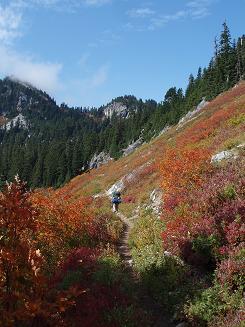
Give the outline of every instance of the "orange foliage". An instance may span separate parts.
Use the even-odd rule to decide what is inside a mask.
[[[0,196],[0,326],[8,327],[13,326],[70,326],[71,317],[67,316],[66,311],[78,303],[85,304],[87,297],[96,303],[96,297],[87,294],[88,283],[93,284],[85,278],[82,282],[72,284],[63,290],[57,289],[56,276],[64,276],[75,268],[90,276],[95,264],[90,265],[90,253],[94,254],[94,260],[96,261],[102,245],[110,241],[110,236],[107,231],[106,226],[107,216],[96,216],[91,207],[91,198],[81,198],[74,201],[69,200],[66,193],[62,190],[55,192],[51,190],[37,192],[33,194],[27,191],[24,183],[18,180],[14,183],[10,184]],[[79,319],[84,322],[87,318],[85,313],[79,315]],[[88,259],[89,266],[85,266]],[[89,319],[94,318],[93,314]],[[98,306],[97,311],[100,313]]]
[[[204,266],[212,265],[215,261],[214,257],[220,244],[227,244],[232,239],[238,240],[240,236],[240,223],[234,224],[233,219],[242,215],[242,205],[239,201],[239,197],[227,194],[227,198],[220,198],[221,191],[228,189],[234,190],[231,181],[236,180],[235,186],[237,194],[240,192],[238,175],[239,169],[230,169],[228,174],[228,167],[226,176],[218,175],[218,169],[210,165],[211,155],[224,146],[229,138],[238,136],[244,127],[240,125],[236,129],[227,123],[230,119],[244,110],[243,101],[238,99],[234,102],[234,97],[244,96],[245,82],[242,85],[218,97],[208,105],[200,118],[176,137],[176,148],[168,148],[165,152],[159,167],[164,195],[163,217],[165,228],[162,234],[164,247],[173,253],[181,256],[190,263]],[[209,257],[201,254],[202,244],[212,247]],[[203,242],[199,249],[196,244]],[[225,226],[229,226],[229,231]]]
[[[177,254],[181,243],[189,237],[192,229],[198,222],[198,218],[190,208],[190,205],[188,199],[189,194],[196,189],[201,187],[204,182],[204,173],[210,169],[210,155],[207,150],[199,149],[192,150],[182,149],[178,150],[168,148],[165,153],[164,158],[159,167],[162,179],[162,185],[164,192],[164,214],[163,219],[166,224],[165,230],[162,235],[164,246],[172,252]]]
[[[44,257],[38,246],[38,241],[36,237],[39,227],[38,216],[38,212],[34,206],[30,203],[30,193],[26,190],[25,185],[17,179],[15,183],[8,185],[0,197],[0,244],[1,248],[0,253],[0,325],[5,327],[10,326],[21,326],[27,321],[32,322],[32,326],[42,325],[42,323],[49,322],[54,325],[59,326],[63,325],[62,320],[60,316],[55,315],[60,306],[66,307],[69,301],[62,294],[50,293],[47,285],[47,281],[43,274],[42,268],[45,264]]]
[[[203,121],[203,120],[194,124],[194,125],[189,128],[177,138],[177,143],[178,147],[182,147],[187,145],[190,144],[196,143],[202,140],[207,138],[212,135],[214,135],[216,129],[220,127],[222,124],[233,116],[237,109],[237,108],[233,106],[228,108],[224,108],[216,112],[210,117],[207,119]]]
[[[162,188],[163,186],[165,197],[164,195],[165,204],[169,199],[174,197],[177,202],[184,199],[187,194],[193,189],[197,187],[200,187],[203,181],[203,177],[202,173],[208,169],[210,165],[209,160],[210,156],[208,151],[201,149],[190,150],[182,149],[178,150],[168,148],[164,154],[164,158],[160,165],[160,170],[162,178]]]
[[[93,213],[89,206],[91,203],[91,199],[87,198],[80,198],[73,202],[69,202],[66,193],[60,190],[58,194],[52,191],[49,191],[45,194],[41,192],[33,194],[32,199],[33,204],[39,211],[39,232],[37,236],[40,247],[43,248],[44,253],[50,260],[48,267],[47,265],[48,270],[52,272],[57,265],[64,257],[67,251],[71,246],[71,244],[75,242],[79,244],[83,238],[84,234],[88,232],[92,226],[94,214]]]

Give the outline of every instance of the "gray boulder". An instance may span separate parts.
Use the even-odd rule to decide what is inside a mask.
[[[89,169],[97,168],[104,164],[108,163],[109,161],[113,160],[110,156],[110,155],[104,152],[100,152],[102,153],[96,154],[94,155],[91,160],[89,164]]]
[[[126,156],[130,154],[136,150],[143,142],[142,138],[139,138],[139,139],[132,143],[125,149],[123,149],[123,156]]]

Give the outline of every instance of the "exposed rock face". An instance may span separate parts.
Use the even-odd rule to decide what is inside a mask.
[[[211,162],[214,163],[219,162],[225,159],[230,159],[238,156],[234,153],[234,151],[229,150],[227,151],[223,151],[213,156],[212,155]]]
[[[102,165],[108,163],[111,159],[112,161],[112,159],[109,154],[105,153],[106,152],[102,152],[98,154],[96,154],[94,155],[91,160],[89,164],[89,168],[91,169],[100,167]]]
[[[140,175],[144,170],[144,169],[152,163],[152,161],[149,161],[141,166],[133,170],[133,171],[126,175],[122,177],[119,181],[112,185],[110,189],[106,191],[106,193],[109,197],[110,196],[115,192],[122,192],[126,187],[126,185],[130,183],[130,184],[137,180],[140,176]]]
[[[123,156],[126,156],[130,154],[136,150],[143,142],[142,138],[139,138],[139,139],[132,143],[125,149],[123,149]]]
[[[124,118],[127,118],[129,114],[129,109],[128,111],[127,106],[120,102],[113,102],[104,109],[104,114],[107,118],[111,119],[113,114],[115,113],[118,116],[120,116]]]
[[[205,98],[202,99],[202,100],[198,105],[195,110],[195,111],[199,111],[209,104],[209,102],[205,100]]]
[[[230,150],[226,150],[216,154],[212,156],[211,161],[211,163],[217,163],[223,160],[235,159],[239,156],[239,152],[243,150],[245,147],[245,143],[244,143],[235,147]]]
[[[205,107],[210,103],[204,99],[204,97],[197,107],[193,111],[189,111],[185,116],[181,118],[176,128],[176,130],[177,130],[182,127],[188,122],[198,117],[198,115],[196,116],[194,116],[198,113]]]
[[[165,127],[164,127],[162,131],[157,135],[160,136],[166,133],[170,128],[171,127],[167,126]]]
[[[46,93],[39,90],[24,82],[22,82],[13,78],[6,78],[3,80],[0,79],[0,114],[7,117],[12,117],[16,116],[21,113],[23,115],[27,117],[30,111],[39,113],[47,111],[58,112],[59,108],[54,101]],[[39,104],[41,108],[38,108]]]
[[[18,102],[16,108],[18,112],[22,112],[23,108],[24,107],[22,106],[27,104],[27,96],[25,94],[21,93],[19,97]]]
[[[163,197],[163,193],[161,189],[155,189],[151,192],[150,197],[151,203],[149,207],[150,207],[157,216],[160,216],[161,212],[161,208],[163,203],[162,199]]]
[[[5,127],[8,132],[11,128],[18,126],[16,125],[19,125],[19,127],[24,129],[28,129],[28,125],[26,120],[24,116],[20,113],[20,114],[8,122],[8,123],[1,127],[3,130],[3,127],[4,129]]]
[[[115,192],[121,192],[125,187],[125,185],[123,179],[120,180],[114,184],[112,186],[106,193],[109,197],[110,196]]]

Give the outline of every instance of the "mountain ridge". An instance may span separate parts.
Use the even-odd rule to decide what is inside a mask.
[[[24,85],[10,79],[0,80],[0,124],[8,126],[8,131],[5,127],[0,129],[0,184],[6,180],[11,180],[17,173],[33,187],[44,186],[52,186],[59,187],[81,172],[87,170],[94,155],[104,153],[111,158],[117,159],[123,155],[125,150],[140,139],[145,142],[158,135],[169,126],[175,125],[183,117],[198,106],[204,97],[206,102],[213,99],[220,93],[234,86],[245,77],[245,36],[240,37],[236,42],[232,42],[231,35],[225,22],[219,41],[216,45],[215,56],[211,59],[207,68],[199,68],[196,77],[191,74],[185,92],[180,88],[172,87],[168,90],[160,103],[150,100],[143,101],[131,95],[118,97],[100,108],[70,108],[64,103],[58,106],[54,100],[44,92],[25,84]]]

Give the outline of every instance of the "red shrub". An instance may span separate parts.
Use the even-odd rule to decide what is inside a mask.
[[[187,262],[199,266],[212,266],[214,261],[219,261],[222,256],[229,252],[229,249],[240,244],[244,239],[244,224],[242,220],[245,215],[244,188],[244,177],[243,179],[244,160],[241,159],[239,163],[230,164],[223,168],[208,171],[205,160],[205,156],[200,156],[196,153],[189,152],[189,155],[185,156],[186,151],[178,152],[172,150],[167,152],[161,168],[163,179],[163,184],[165,192],[164,197],[164,214],[163,218],[166,223],[166,227],[162,234],[164,247],[173,253],[181,255]]]
[[[45,260],[37,245],[38,244],[36,236],[39,232],[38,212],[32,205],[30,199],[30,194],[27,190],[24,183],[17,179],[15,183],[9,184],[0,196],[0,229],[1,233],[0,244],[1,247],[0,256],[0,323],[6,326],[20,326],[25,325],[37,326],[49,324],[59,326],[63,325],[59,316],[55,315],[61,306],[66,307],[70,301],[54,290],[51,293],[47,286],[47,280],[43,274],[43,269],[45,265]]]
[[[123,202],[126,203],[135,203],[136,199],[135,196],[129,195],[127,197],[126,195],[123,199]]]

